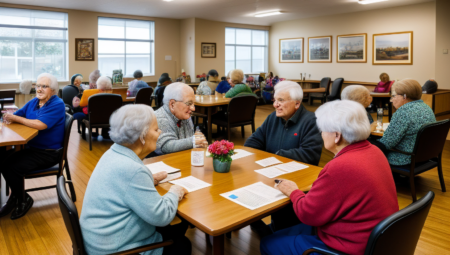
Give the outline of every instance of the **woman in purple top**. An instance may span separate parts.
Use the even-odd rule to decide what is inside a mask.
[[[374,90],[374,92],[381,93],[390,93],[392,84],[394,83],[394,81],[390,81],[389,75],[386,73],[382,73],[380,76],[380,81],[377,85],[377,86]]]

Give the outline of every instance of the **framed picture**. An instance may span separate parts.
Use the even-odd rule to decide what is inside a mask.
[[[318,37],[309,37],[308,40],[308,62],[313,63],[331,63],[332,61],[332,36],[322,36]]]
[[[204,58],[216,58],[216,43],[201,43],[201,57]]]
[[[367,63],[367,33],[362,33],[360,34],[338,35],[337,38],[337,63]]]
[[[408,31],[406,32],[387,33],[381,34],[373,34],[373,53],[372,57],[373,61],[373,65],[413,65],[413,31]]]
[[[88,39],[76,38],[75,41],[75,47],[76,45],[75,54],[75,60],[78,61],[94,61],[95,59],[95,52],[94,39]]]
[[[282,63],[302,63],[304,62],[303,57],[303,52],[304,38],[302,37],[300,38],[279,39],[279,62]]]

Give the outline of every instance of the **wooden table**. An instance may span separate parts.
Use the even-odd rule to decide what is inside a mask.
[[[212,123],[211,119],[213,108],[219,106],[224,105],[228,105],[231,100],[231,98],[226,98],[218,96],[216,100],[215,95],[196,95],[195,97],[195,101],[194,105],[205,109],[207,118],[207,137],[209,144],[212,140]]]
[[[382,137],[384,134],[384,132],[378,132],[375,131],[371,132],[372,137],[373,136]]]
[[[186,177],[191,175],[208,183],[212,184],[212,186],[189,193],[185,197],[180,203],[178,207],[178,214],[205,233],[213,236],[213,254],[224,254],[224,234],[228,232],[242,228],[256,221],[265,217],[286,206],[291,205],[291,201],[287,198],[270,204],[254,210],[250,210],[219,195],[260,181],[270,186],[274,186],[274,180],[257,173],[253,170],[261,169],[262,167],[254,162],[269,157],[275,157],[284,163],[293,161],[290,159],[248,147],[236,146],[236,148],[244,149],[255,154],[235,160],[231,163],[231,169],[229,173],[217,173],[213,171],[212,158],[208,157],[205,158],[205,165],[202,167],[194,167],[190,165],[191,154],[191,150],[184,151],[143,160],[145,164],[161,161],[171,166],[181,170],[182,177]],[[310,165],[308,168],[292,173],[280,176],[280,178],[284,178],[296,182],[299,188],[303,189],[312,184],[317,178],[322,168]],[[160,195],[164,195],[170,188],[172,184],[164,183],[156,187]]]
[[[134,102],[135,101],[135,97],[125,97],[127,98],[123,100],[124,104],[126,102]]]
[[[389,101],[388,102],[388,117],[390,123],[392,116],[393,113],[392,108],[392,102],[390,101],[391,95],[391,93],[381,93],[371,92],[370,95],[374,98],[386,99],[386,97]]]
[[[303,89],[303,93],[322,93],[326,92],[326,88],[320,87],[322,88],[311,88]]]

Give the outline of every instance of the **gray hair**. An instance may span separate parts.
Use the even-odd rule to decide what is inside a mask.
[[[111,80],[109,77],[105,76],[101,76],[97,81],[97,89],[103,90],[112,89],[112,85]]]
[[[145,137],[152,122],[152,121],[156,121],[156,117],[152,108],[149,106],[141,104],[130,104],[121,107],[112,114],[109,121],[110,123],[110,129],[109,133],[111,140],[120,145],[133,144],[140,138]]]
[[[341,99],[344,100],[349,100],[358,102],[364,105],[367,99],[370,95],[370,91],[365,87],[361,85],[350,85],[343,89],[341,93]]]
[[[234,69],[229,72],[230,78],[231,79],[233,84],[238,84],[242,83],[244,78],[244,74],[242,70],[240,69]]]
[[[77,75],[79,76],[76,76],[74,80],[80,80],[81,83],[83,79],[83,76],[81,75]]]
[[[54,92],[55,93],[57,93],[59,89],[58,81],[57,81],[56,77],[51,74],[47,73],[42,73],[37,77],[37,81],[38,80],[42,78],[48,78],[49,80],[49,84],[48,84],[50,87]]]
[[[298,83],[291,81],[282,81],[275,85],[274,89],[275,91],[274,96],[278,95],[277,94],[277,93],[286,91],[289,92],[290,97],[293,101],[294,100],[302,102],[303,98],[303,91],[301,87]]]
[[[337,100],[323,104],[315,112],[317,120],[317,125],[320,130],[324,132],[338,132],[342,134],[343,139],[350,144],[364,140],[368,138],[370,134],[370,124],[364,107],[359,103],[348,100]]]
[[[166,86],[164,93],[163,102],[164,105],[168,105],[171,99],[172,100],[179,101],[183,101],[183,90],[187,88],[189,88],[193,93],[193,89],[188,85],[184,83],[178,82],[174,83],[170,83],[172,84]]]

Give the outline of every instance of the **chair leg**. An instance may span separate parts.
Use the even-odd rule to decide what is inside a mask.
[[[309,98],[309,104],[310,106],[313,105],[313,100],[311,96]]]
[[[227,139],[230,140],[231,140],[231,129],[229,124],[228,123],[227,130]]]
[[[438,171],[439,178],[441,186],[442,192],[446,192],[445,182],[444,179],[442,169],[441,155],[439,158]]]
[[[253,119],[251,126],[252,126],[252,133],[256,132],[255,131],[255,123]]]
[[[412,198],[413,202],[417,202],[415,201],[417,200],[415,187],[414,180],[414,174],[411,174],[409,178],[410,178],[410,186]]]
[[[241,133],[243,139],[245,136],[245,130],[243,124],[241,127]]]
[[[76,202],[76,194],[75,192],[73,183],[71,177],[69,166],[67,158],[65,160],[65,165],[67,180],[71,182],[68,182],[71,195],[72,201],[75,202]]]
[[[89,143],[90,151],[92,151],[92,128],[93,127],[89,126]]]

